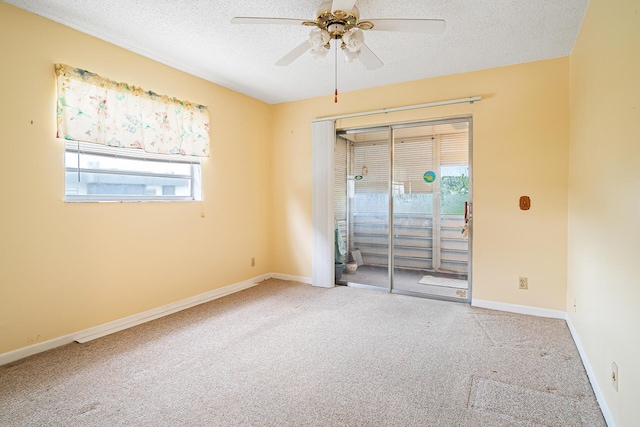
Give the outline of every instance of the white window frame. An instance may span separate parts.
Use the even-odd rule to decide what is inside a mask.
[[[65,175],[65,202],[153,202],[202,201],[201,172],[201,157],[149,153],[142,150],[120,148],[91,143],[86,143],[74,141],[65,141],[65,165],[64,169]],[[106,195],[102,194],[86,195],[77,195],[67,194],[66,176],[67,172],[78,173],[89,173],[110,174],[122,176],[132,175],[138,176],[175,179],[176,178],[186,179],[190,181],[191,194],[187,196],[137,195]],[[66,161],[67,152],[75,155],[90,154],[113,158],[117,158],[167,163],[181,163],[190,165],[190,175],[184,175],[166,174],[132,170],[118,170],[83,168],[73,166],[67,166]]]

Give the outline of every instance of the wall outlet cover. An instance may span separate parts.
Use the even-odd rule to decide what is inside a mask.
[[[525,277],[520,277],[519,280],[519,289],[524,290],[528,289],[528,279]]]

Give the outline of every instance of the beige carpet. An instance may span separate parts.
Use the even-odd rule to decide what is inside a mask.
[[[85,344],[71,344],[0,368],[0,425],[5,426],[591,426],[606,426],[564,321],[495,312],[465,305],[345,287],[325,289],[271,279],[251,289]]]

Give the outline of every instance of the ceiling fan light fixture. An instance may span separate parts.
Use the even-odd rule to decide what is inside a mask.
[[[324,47],[325,46],[321,46],[318,48],[313,48],[309,51],[314,59],[319,61],[323,63],[328,54],[329,50]]]
[[[309,34],[309,42],[314,50],[323,48],[327,44],[331,38],[330,33],[326,30],[322,30],[318,28],[313,28]]]
[[[345,32],[342,37],[346,50],[353,52],[359,52],[364,44],[364,33],[358,28],[352,28]]]
[[[351,51],[347,49],[344,49],[343,52],[347,63],[351,63],[352,62],[359,57],[360,51]]]

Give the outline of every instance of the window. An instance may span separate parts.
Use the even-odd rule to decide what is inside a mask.
[[[181,201],[202,200],[200,158],[209,156],[209,114],[206,106],[170,97],[110,79],[82,69],[55,63],[57,82],[57,137],[65,139],[65,200],[72,202],[111,201]]]
[[[201,170],[199,157],[173,155],[160,155],[133,149],[125,149],[88,143],[80,143],[67,141],[65,155],[65,201],[72,202],[113,201],[187,201],[202,200],[201,185]]]

